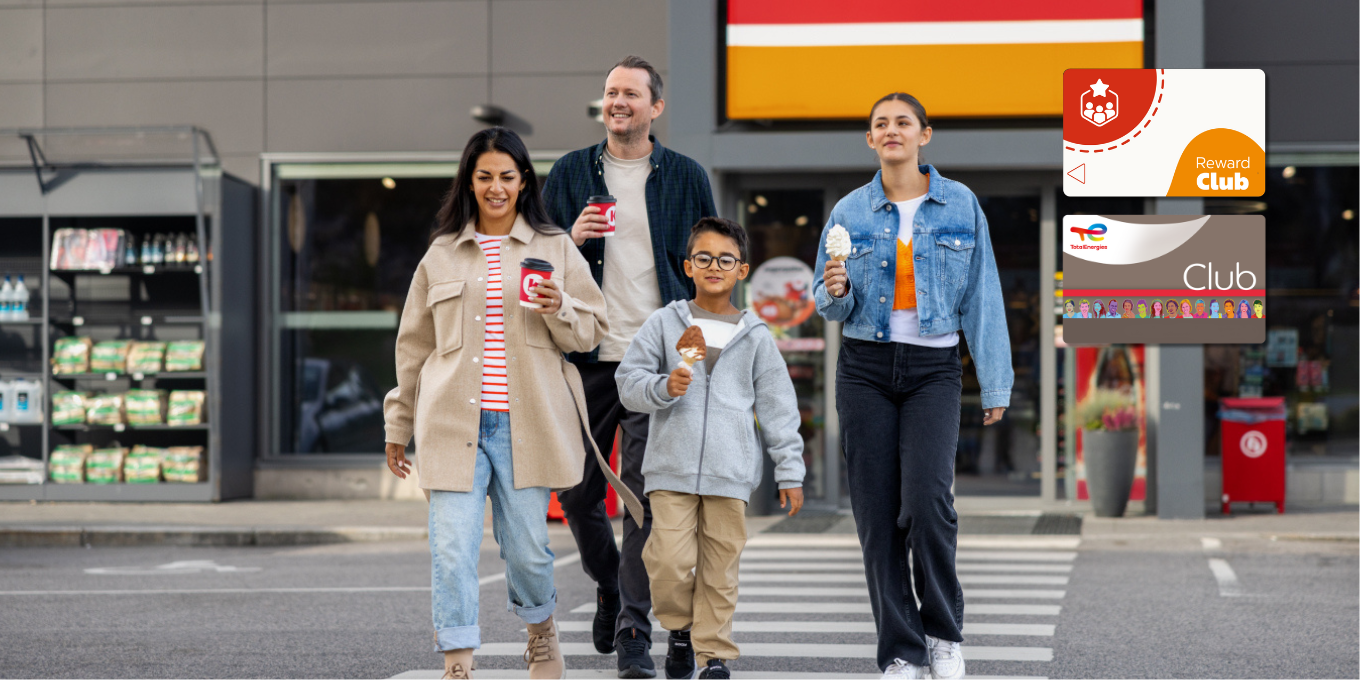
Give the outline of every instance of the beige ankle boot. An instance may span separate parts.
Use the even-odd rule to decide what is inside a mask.
[[[558,679],[565,678],[565,667],[553,619],[550,617],[542,623],[527,625],[529,639],[524,658],[528,665],[530,679]]]
[[[445,674],[442,676],[443,680],[455,680],[470,679],[473,666],[473,648],[444,651]]]

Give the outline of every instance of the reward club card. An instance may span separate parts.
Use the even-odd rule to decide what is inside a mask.
[[[1063,76],[1063,147],[1064,193],[1069,196],[1262,196],[1265,188],[1265,75],[1260,69],[1068,69]]]
[[[1063,340],[1070,344],[1138,343],[1143,344],[1240,344],[1264,342],[1266,333],[1265,264],[1265,218],[1259,215],[1175,216],[1160,215],[1124,216],[1068,215],[1063,219]]]

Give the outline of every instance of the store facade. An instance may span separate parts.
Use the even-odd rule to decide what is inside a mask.
[[[1177,516],[1194,516],[1216,493],[1217,407],[1222,396],[1277,395],[1289,400],[1290,499],[1306,502],[1355,502],[1357,393],[1355,228],[1357,143],[1354,134],[1281,102],[1317,100],[1304,86],[1314,76],[1279,55],[1298,49],[1302,33],[1269,33],[1270,11],[1235,13],[1223,2],[1134,2],[1103,52],[1119,66],[1265,67],[1271,80],[1267,195],[1257,202],[1066,198],[1062,193],[1058,124],[1039,101],[1011,102],[1035,86],[1035,73],[1004,74],[1006,111],[975,110],[940,80],[904,74],[899,89],[918,92],[932,110],[935,134],[925,160],[974,190],[988,218],[1006,299],[1016,378],[1011,407],[1002,426],[983,429],[975,385],[967,386],[958,457],[958,493],[1077,498],[1080,467],[1072,419],[1076,354],[1064,349],[1054,294],[1061,286],[1057,226],[1063,214],[1264,213],[1269,224],[1269,291],[1278,322],[1265,346],[1147,347],[1138,367],[1146,397],[1145,474],[1157,505]],[[264,425],[259,433],[256,495],[279,497],[409,496],[417,492],[382,473],[381,397],[393,384],[391,358],[399,310],[439,199],[456,171],[457,151],[438,154],[267,154],[261,163],[263,269],[261,367]],[[840,329],[807,311],[806,288],[821,228],[835,201],[870,179],[877,166],[858,122],[760,118],[760,100],[728,101],[732,79],[759,79],[760,54],[734,57],[724,16],[743,3],[701,0],[669,3],[666,144],[696,159],[709,170],[720,212],[741,220],[752,234],[753,277],[737,295],[772,324],[799,394],[812,503],[830,508],[846,504],[833,388]],[[1300,21],[1313,27],[1344,21],[1348,8],[1337,2]],[[535,149],[540,173],[569,149]],[[1262,36],[1254,52],[1222,37],[1244,33]],[[1353,77],[1342,103],[1354,120],[1356,94]],[[1135,41],[1126,32],[1134,17],[1141,27]],[[1355,71],[1353,54],[1341,63],[1343,74]],[[789,87],[767,88],[773,104]],[[808,102],[825,97],[809,84]]]

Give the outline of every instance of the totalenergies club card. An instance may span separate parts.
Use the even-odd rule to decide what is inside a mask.
[[[1063,189],[1067,196],[1144,196],[1149,197],[1262,196],[1265,188],[1265,75],[1260,69],[1068,69],[1063,75]]]
[[[1262,343],[1266,333],[1265,217],[1258,215],[1171,216],[1167,215],[1106,216],[1070,215],[1063,219],[1063,341],[1070,344],[1137,343],[1141,344]]]

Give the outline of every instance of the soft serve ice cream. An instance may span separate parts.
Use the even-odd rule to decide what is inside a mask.
[[[826,253],[834,260],[843,262],[848,258],[851,253],[851,240],[848,231],[840,225],[836,223],[828,233],[826,240]]]

